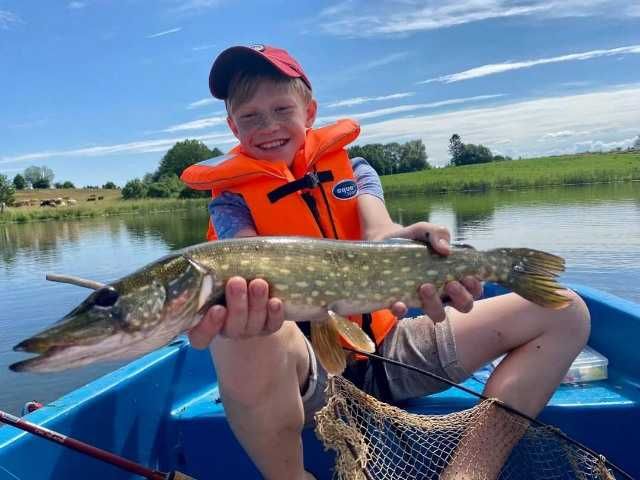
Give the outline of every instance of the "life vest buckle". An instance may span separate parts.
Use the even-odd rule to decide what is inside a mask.
[[[307,179],[308,183],[308,188],[315,188],[320,185],[321,181],[317,172],[316,171],[312,171],[305,175]]]

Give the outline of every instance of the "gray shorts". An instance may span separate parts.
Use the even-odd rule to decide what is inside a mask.
[[[383,340],[380,350],[381,355],[428,371],[457,383],[461,382],[470,376],[458,362],[454,335],[448,318],[436,324],[426,316],[418,317],[401,319]],[[383,363],[388,389],[383,391],[370,363],[365,361],[351,360],[345,373],[346,378],[354,377],[358,379],[355,383],[366,392],[378,398],[395,402],[439,392],[448,389],[449,385],[427,376],[402,367]],[[327,382],[327,372],[318,361],[309,341],[307,341],[310,363],[310,371],[308,385],[302,396],[305,415],[305,424],[311,424],[314,415],[326,402],[324,390]]]

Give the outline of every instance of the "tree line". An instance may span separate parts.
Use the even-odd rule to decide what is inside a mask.
[[[187,139],[176,143],[162,158],[157,169],[139,178],[128,181],[121,190],[124,199],[151,198],[191,198],[208,196],[209,192],[191,190],[180,181],[179,176],[189,165],[223,154],[218,148],[210,149],[201,141]],[[432,168],[428,161],[428,157],[424,143],[419,139],[405,142],[379,143],[352,146],[348,148],[349,158],[362,157],[381,175],[386,175],[424,170]],[[49,167],[27,167],[23,173],[15,176],[11,183],[5,175],[0,175],[0,203],[11,204],[15,190],[21,190],[29,185],[34,188],[50,188],[54,177],[53,171]],[[460,135],[454,132],[449,141],[450,167],[511,160],[510,156],[494,155],[487,146],[464,143]],[[75,188],[72,182],[67,181],[53,184],[56,188]],[[640,134],[632,146],[629,151],[640,150]],[[106,182],[101,188],[106,189],[118,189],[114,182]],[[84,188],[100,188],[96,186],[88,186]]]
[[[126,199],[151,198],[192,198],[209,196],[210,192],[197,191],[186,187],[179,178],[182,171],[191,165],[222,154],[218,148],[209,149],[202,141],[188,139],[176,143],[162,158],[157,169],[151,173],[147,173],[142,179],[136,178],[127,182],[122,189],[122,196]]]

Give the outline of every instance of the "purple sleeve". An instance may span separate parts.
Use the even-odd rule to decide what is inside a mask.
[[[354,175],[358,188],[358,193],[359,195],[364,193],[373,195],[384,202],[384,194],[379,176],[373,167],[362,157],[356,157],[351,159]]]
[[[211,201],[208,208],[211,216],[211,220],[219,239],[232,238],[243,228],[250,227],[255,229],[255,225],[249,209],[246,203],[241,195],[229,192],[224,192]]]

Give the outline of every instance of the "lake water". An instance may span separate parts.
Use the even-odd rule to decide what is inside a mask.
[[[65,315],[87,295],[87,290],[76,286],[46,282],[45,273],[62,273],[107,282],[115,279],[173,250],[202,241],[207,212],[203,209],[148,215],[131,215],[75,221],[45,222],[20,225],[0,225],[0,409],[17,414],[25,401],[36,399],[45,403],[121,365],[113,362],[54,374],[17,374],[8,370],[8,365],[27,356],[10,350],[12,346]],[[640,182],[551,189],[437,196],[387,198],[387,206],[394,220],[405,224],[425,220],[444,225],[451,230],[454,241],[469,243],[480,249],[522,246],[546,250],[567,258],[567,271],[562,280],[591,286],[640,303]]]

